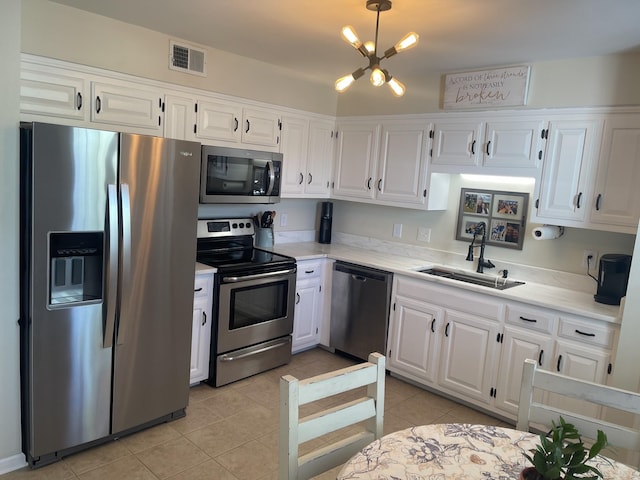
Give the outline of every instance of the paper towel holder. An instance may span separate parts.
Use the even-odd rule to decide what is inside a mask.
[[[556,239],[560,237],[564,234],[564,226],[557,226],[545,224],[544,223],[543,228],[548,227],[555,229],[557,229],[558,233],[557,236],[551,237],[551,239]],[[534,237],[539,238],[539,240],[542,235],[542,234],[538,229],[534,229],[533,232]]]

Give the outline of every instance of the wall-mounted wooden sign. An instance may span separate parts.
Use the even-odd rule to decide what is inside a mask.
[[[448,74],[445,77],[444,99],[443,106],[446,109],[483,108],[492,107],[517,106],[526,104],[528,89],[530,69],[529,65],[517,66]]]

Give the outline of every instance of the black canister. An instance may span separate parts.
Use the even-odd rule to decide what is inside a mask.
[[[620,305],[621,298],[625,296],[629,277],[632,256],[623,254],[606,254],[601,256],[598,277],[598,281],[597,292],[594,296],[595,301],[600,303],[612,305]]]
[[[319,227],[318,242],[324,244],[330,244],[331,242],[332,219],[333,207],[333,202],[321,202],[321,210]]]

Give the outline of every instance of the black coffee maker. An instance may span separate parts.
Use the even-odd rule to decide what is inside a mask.
[[[600,257],[600,261],[597,282],[597,292],[594,296],[595,301],[600,303],[612,305],[619,305],[626,292],[631,264],[632,256],[623,254],[605,254]]]

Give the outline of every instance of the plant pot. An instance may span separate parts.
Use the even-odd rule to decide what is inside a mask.
[[[533,467],[525,467],[520,473],[519,480],[544,480],[544,477]]]

